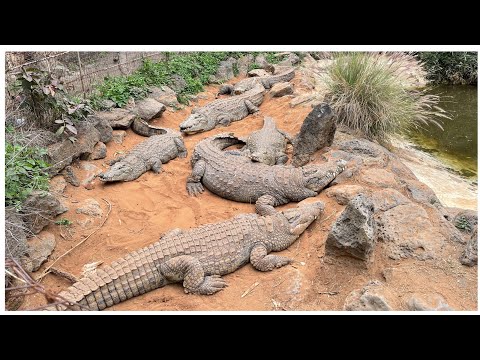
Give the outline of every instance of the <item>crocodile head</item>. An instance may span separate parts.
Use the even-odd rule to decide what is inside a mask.
[[[290,233],[295,235],[299,235],[314,221],[319,217],[324,210],[325,206],[323,202],[318,201],[311,203],[301,203],[295,208],[293,208],[282,211],[283,216],[287,219],[290,225]]]
[[[97,174],[97,177],[103,182],[127,181],[133,180],[131,175],[135,172],[133,168],[130,164],[120,161],[110,167],[110,169],[104,173]]]
[[[347,163],[345,160],[339,160],[335,162],[330,162],[326,164],[313,164],[302,167],[303,174],[305,182],[305,186],[309,189],[318,193],[330,183],[337,176],[344,171]]]
[[[180,132],[187,134],[193,134],[205,131],[210,129],[208,118],[204,114],[197,112],[192,112],[192,114],[184,121],[180,125]]]

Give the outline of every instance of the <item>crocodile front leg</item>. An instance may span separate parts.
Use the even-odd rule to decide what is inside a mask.
[[[187,149],[182,139],[178,138],[174,138],[174,142],[176,146],[178,151],[178,155],[176,155],[180,158],[185,158],[187,155]]]
[[[190,196],[196,196],[203,192],[205,187],[201,184],[201,180],[205,172],[206,164],[204,160],[198,160],[195,164],[193,168],[192,173],[187,179],[187,183],[186,185],[187,191]]]
[[[264,216],[273,215],[277,213],[277,212],[274,207],[275,203],[275,199],[273,196],[269,195],[262,195],[262,196],[258,198],[255,204],[255,209],[258,215]]]
[[[161,173],[162,169],[162,163],[160,159],[154,159],[154,160],[151,166],[151,170],[155,173],[157,174]]]
[[[267,255],[267,250],[264,244],[257,244],[252,248],[250,255],[250,262],[254,268],[260,271],[270,271],[276,268],[279,268],[288,264],[293,260],[282,256],[274,255]]]
[[[183,281],[184,291],[188,293],[207,295],[213,294],[228,286],[226,283],[219,275],[207,276],[206,277],[202,266],[198,259],[194,257],[186,255],[182,255],[173,258],[160,265],[160,270],[162,274],[168,281],[175,282]]]
[[[259,111],[259,108],[253,104],[250,100],[245,100],[244,103],[249,113],[252,114]]]

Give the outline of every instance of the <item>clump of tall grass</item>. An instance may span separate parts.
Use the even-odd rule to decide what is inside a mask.
[[[478,72],[478,56],[477,52],[421,52],[416,55],[423,63],[428,72],[427,78],[431,81],[435,83],[460,84],[477,84]]]
[[[425,73],[420,64],[412,55],[403,53],[359,53],[343,53],[336,55],[334,62],[329,68],[327,82],[328,91],[327,98],[337,114],[337,122],[355,130],[361,130],[367,137],[384,142],[388,142],[389,137],[414,128],[433,123],[442,128],[438,118],[448,118],[444,111],[438,107],[439,97],[420,90],[414,90],[419,78],[423,78]]]

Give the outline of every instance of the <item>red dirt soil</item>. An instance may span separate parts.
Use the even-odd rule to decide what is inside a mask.
[[[342,310],[345,298],[351,291],[363,287],[369,280],[378,279],[385,282],[385,268],[394,268],[393,272],[388,269],[389,287],[403,300],[413,293],[440,293],[450,306],[458,310],[474,310],[477,306],[477,268],[465,268],[457,261],[461,248],[452,249],[452,259],[426,262],[411,260],[395,261],[388,259],[377,259],[372,267],[367,269],[348,258],[324,258],[326,237],[331,226],[344,207],[322,193],[316,198],[309,198],[307,202],[320,200],[325,202],[325,213],[288,249],[281,253],[294,259],[292,264],[268,273],[261,273],[248,264],[235,272],[224,277],[229,286],[221,292],[211,296],[185,294],[181,284],[170,285],[124,302],[104,311],[132,310]],[[59,261],[54,267],[79,276],[84,264],[99,261],[108,264],[132,251],[156,241],[162,233],[174,228],[189,228],[230,218],[238,214],[254,212],[254,205],[230,201],[206,191],[197,198],[188,196],[185,188],[186,180],[191,171],[190,159],[194,146],[202,139],[223,132],[232,132],[239,136],[244,136],[262,127],[264,115],[274,117],[278,127],[292,134],[297,133],[305,117],[311,110],[310,106],[290,108],[290,97],[272,98],[267,94],[259,112],[226,128],[222,127],[203,133],[184,137],[189,156],[184,159],[176,159],[164,165],[162,173],[157,175],[150,171],[134,181],[106,184],[95,178],[93,190],[67,185],[63,200],[70,210],[61,216],[74,222],[70,229],[52,224],[44,230],[56,234],[57,248],[37,274],[100,225],[107,213],[108,206],[104,199],[111,203],[112,210],[104,226],[81,245]],[[190,113],[193,106],[202,106],[213,100],[218,86],[209,86],[203,94],[209,96],[182,110],[167,111],[151,124],[175,129]],[[89,162],[104,170],[116,152],[125,152],[146,139],[129,130],[122,145],[110,141],[107,145],[107,158]],[[76,208],[87,198],[95,198],[103,208],[103,216],[95,218],[76,213]],[[49,273],[42,282],[50,290],[57,293],[69,286],[70,282]],[[33,295],[26,300],[21,309],[33,308],[46,303],[41,295]],[[79,178],[84,178],[86,171],[80,167],[84,160],[72,164]],[[83,227],[79,223],[90,217],[95,221]],[[246,295],[242,296],[257,281],[257,286]],[[295,202],[278,208],[296,207]],[[291,146],[288,151],[291,158]]]

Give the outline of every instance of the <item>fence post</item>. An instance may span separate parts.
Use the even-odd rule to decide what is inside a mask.
[[[83,95],[84,100],[86,98],[86,94],[84,85],[82,69],[81,61],[80,57],[80,53],[78,52],[77,51],[77,56],[78,60],[79,70],[81,83]]]

